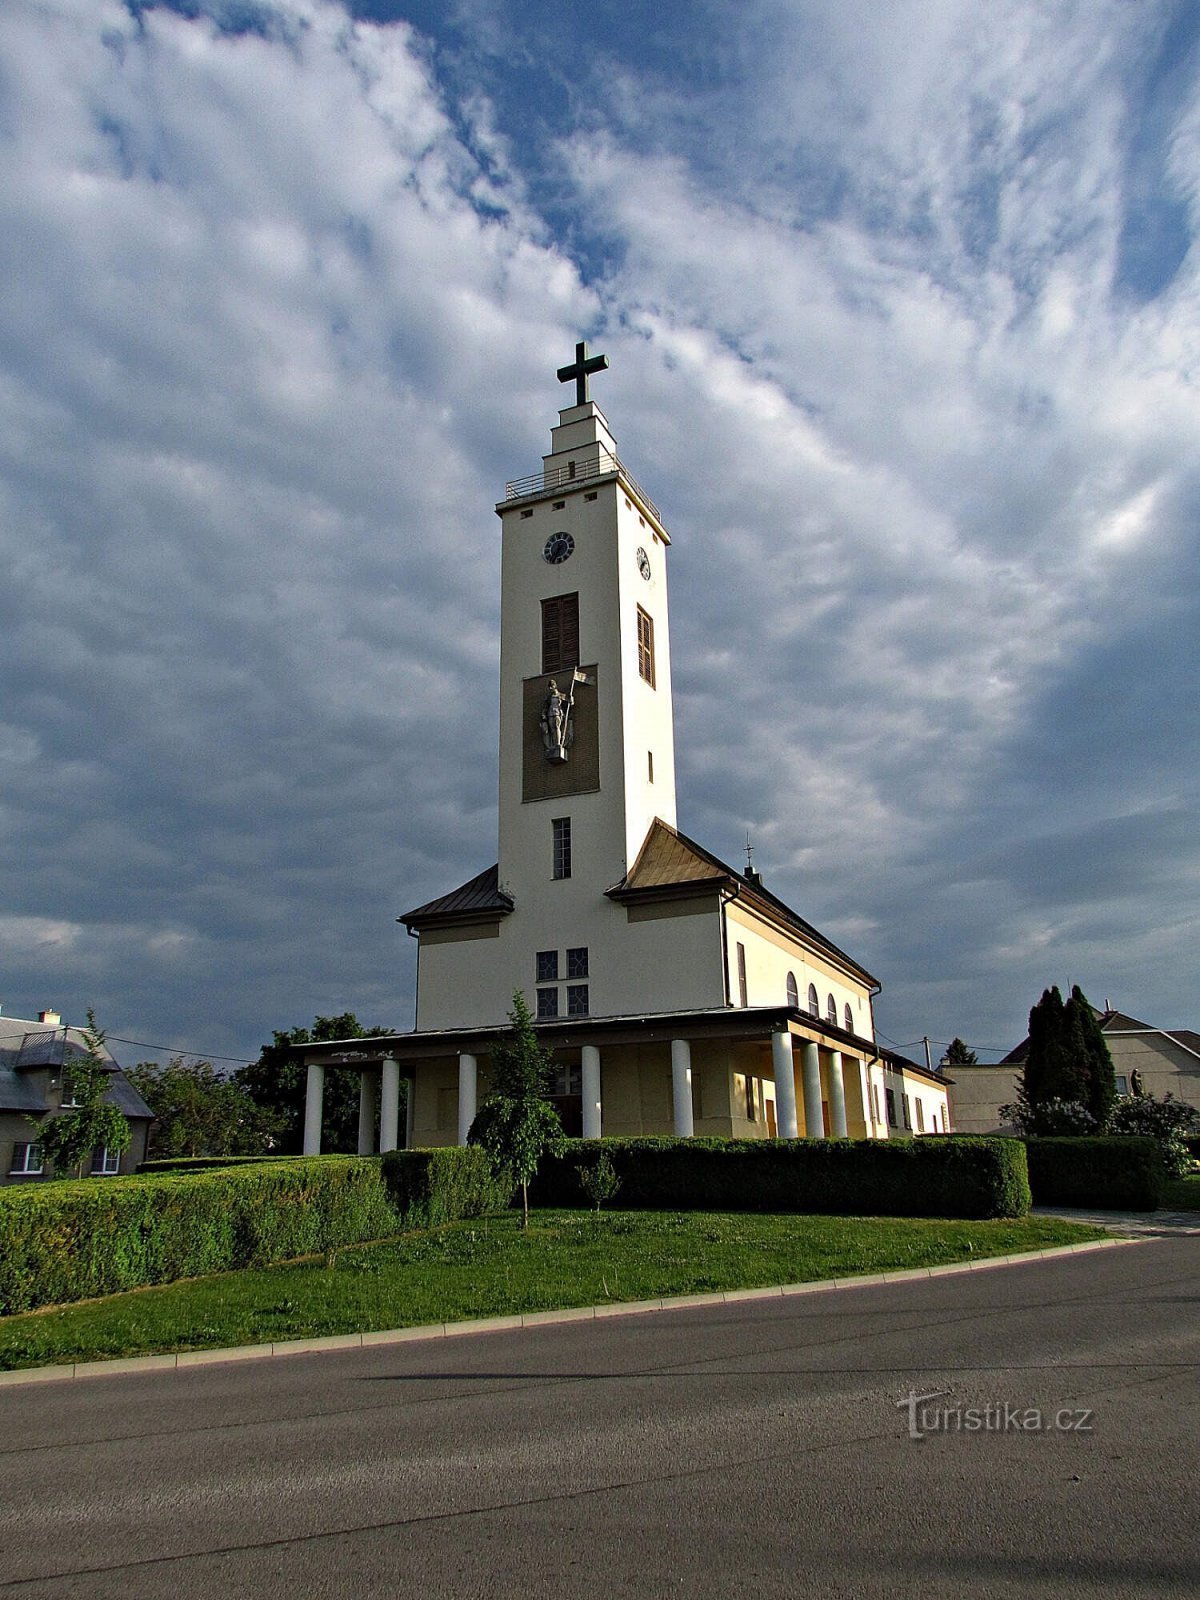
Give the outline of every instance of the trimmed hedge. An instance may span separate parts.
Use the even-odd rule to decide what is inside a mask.
[[[478,1216],[505,1210],[511,1201],[514,1185],[511,1177],[497,1178],[485,1151],[479,1147],[452,1147],[405,1149],[387,1153],[382,1158],[383,1179],[392,1203],[408,1227],[434,1226],[461,1218]]]
[[[1030,1195],[1024,1148],[1018,1140],[963,1136],[957,1139],[819,1140],[794,1141],[654,1138],[569,1141],[563,1156],[545,1158],[530,1196],[534,1204],[573,1207],[587,1204],[575,1170],[606,1153],[622,1182],[614,1204],[635,1209],[744,1210],[852,1215],[931,1216],[966,1218],[1017,1217],[1029,1211]]]
[[[296,1159],[300,1158],[275,1154],[261,1154],[238,1156],[203,1156],[149,1159],[138,1164],[137,1174],[150,1175],[171,1172],[194,1171],[233,1167]]]
[[[1149,1137],[1122,1135],[1118,1136],[1070,1136],[1029,1138],[1025,1140],[1031,1189],[1035,1204],[1054,1206],[1082,1206],[1104,1209],[1155,1210],[1161,1202],[1166,1178],[1157,1142]]]
[[[402,1225],[381,1180],[380,1158],[325,1156],[207,1171],[25,1185],[0,1192],[0,1313],[8,1313],[211,1273],[263,1265],[396,1233]]]

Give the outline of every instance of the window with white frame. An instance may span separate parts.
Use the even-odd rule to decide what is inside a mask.
[[[847,1002],[844,1007],[843,1018],[844,1028],[847,1033],[853,1034],[854,1030],[853,1021],[853,1014],[851,1005]]]
[[[10,1173],[16,1175],[39,1175],[44,1171],[41,1146],[35,1142],[19,1142],[14,1145]]]
[[[120,1161],[120,1152],[111,1150],[106,1146],[101,1146],[94,1149],[92,1157],[91,1171],[92,1175],[115,1175],[119,1173]]]
[[[569,879],[572,875],[572,857],[571,818],[562,818],[552,819],[552,877],[557,880]]]
[[[798,985],[794,973],[789,971],[786,976],[786,985],[787,1003],[790,1008],[798,1009],[799,1005]]]
[[[810,983],[808,987],[808,1006],[809,1014],[814,1018],[819,1015],[819,1004],[818,993],[815,984]]]
[[[832,1026],[837,1026],[837,1006],[835,998],[832,993],[827,996],[827,1005],[826,1012],[827,1020]]]

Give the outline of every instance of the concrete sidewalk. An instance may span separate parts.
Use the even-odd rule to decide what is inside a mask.
[[[1038,1206],[1032,1208],[1031,1214],[1107,1228],[1120,1233],[1143,1237],[1163,1237],[1200,1234],[1200,1212],[1188,1211],[1157,1210],[1150,1212],[1127,1212]]]

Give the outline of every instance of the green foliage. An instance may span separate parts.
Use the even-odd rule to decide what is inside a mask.
[[[431,1226],[463,1218],[482,1216],[507,1209],[513,1192],[513,1177],[507,1170],[496,1171],[488,1152],[482,1148],[453,1146],[430,1149],[404,1149],[385,1154],[382,1158],[383,1177],[392,1205],[408,1227]]]
[[[199,1171],[277,1161],[283,1158],[277,1152],[272,1154],[187,1157],[152,1159],[141,1162],[138,1167],[139,1174],[150,1175],[172,1172]]]
[[[1115,1077],[1107,1045],[1095,1013],[1077,984],[1065,1004],[1057,987],[1046,990],[1030,1012],[1028,1052],[1018,1092],[1018,1125],[1040,1132],[1050,1132],[1053,1119],[1041,1114],[1041,1108],[1052,1102],[1084,1107],[1091,1117],[1091,1129],[1104,1129],[1116,1097]]]
[[[382,1180],[379,1158],[319,1157],[208,1171],[19,1187],[0,1191],[0,1314],[113,1293],[119,1290],[278,1261],[395,1233],[400,1225]]]
[[[264,1154],[277,1148],[283,1125],[282,1115],[259,1106],[243,1088],[229,1078],[221,1076],[208,1061],[189,1061],[177,1056],[164,1066],[153,1062],[140,1063],[126,1071],[127,1078],[155,1114],[147,1149],[148,1158]]]
[[[554,1069],[551,1055],[538,1044],[531,1015],[520,990],[514,993],[512,1037],[496,1046],[490,1055],[491,1092],[483,1102],[468,1133],[468,1143],[484,1147],[497,1174],[509,1171],[522,1190],[523,1225],[528,1227],[529,1187],[544,1154],[560,1150],[564,1139],[560,1118],[546,1097]]]
[[[64,1045],[64,1086],[69,1079],[75,1107],[31,1123],[45,1160],[51,1163],[56,1177],[64,1178],[73,1171],[81,1174],[94,1149],[103,1146],[116,1153],[126,1150],[133,1136],[128,1122],[117,1106],[105,1102],[114,1068],[104,1055],[105,1034],[98,1028],[93,1010],[88,1008],[83,1052],[69,1055]]]
[[[278,1148],[283,1155],[302,1151],[307,1074],[301,1049],[305,1044],[352,1038],[373,1038],[386,1035],[392,1030],[376,1027],[364,1029],[353,1012],[332,1017],[316,1016],[312,1029],[298,1027],[285,1031],[274,1030],[273,1043],[262,1047],[259,1060],[238,1070],[232,1079],[259,1107],[278,1120]],[[360,1073],[330,1068],[325,1077],[322,1149],[331,1152],[355,1153],[357,1149]],[[401,1124],[405,1086],[401,1085]]]
[[[607,1153],[602,1148],[595,1161],[590,1163],[580,1163],[575,1170],[580,1186],[598,1213],[604,1203],[613,1199],[621,1186],[621,1181]]]
[[[1030,1138],[1025,1142],[1032,1195],[1035,1204],[1109,1209],[1154,1210],[1160,1203],[1165,1175],[1156,1142],[1152,1138],[1099,1136]]]
[[[536,1204],[578,1205],[581,1192],[576,1170],[606,1154],[621,1182],[621,1207],[646,1209],[775,1211],[848,1215],[928,1216],[974,1218],[1023,1216],[1029,1207],[1030,1195],[1023,1146],[1016,1140],[967,1136],[931,1137],[918,1139],[793,1141],[653,1138],[568,1141],[561,1154],[548,1156],[542,1163],[535,1189]]]
[[[1093,1135],[1099,1131],[1096,1121],[1088,1107],[1078,1102],[1051,1098],[1032,1106],[1020,1097],[1017,1102],[999,1106],[999,1115],[1002,1121],[1012,1125],[1020,1136],[1080,1136]]]
[[[961,1038],[955,1037],[951,1042],[946,1052],[945,1063],[948,1067],[977,1065],[978,1061],[977,1054],[967,1046]]]
[[[1191,1169],[1191,1154],[1186,1140],[1200,1131],[1200,1112],[1168,1092],[1161,1101],[1147,1093],[1118,1100],[1109,1120],[1109,1132],[1119,1135],[1140,1135],[1156,1140],[1165,1173],[1171,1177],[1181,1177]]]

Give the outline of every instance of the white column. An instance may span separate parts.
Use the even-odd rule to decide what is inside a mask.
[[[398,1146],[399,1094],[399,1064],[395,1058],[385,1058],[382,1063],[380,1113],[380,1152],[384,1153],[395,1150]]]
[[[824,1138],[824,1133],[818,1045],[811,1041],[805,1041],[802,1046],[802,1071],[806,1132],[807,1138]]]
[[[582,1136],[587,1139],[600,1139],[602,1130],[602,1119],[600,1053],[597,1047],[584,1044],[581,1054]]]
[[[324,1067],[321,1063],[309,1063],[307,1069],[303,1153],[307,1155],[320,1154],[323,1113]]]
[[[357,1149],[359,1155],[368,1155],[373,1153],[375,1148],[375,1117],[377,1106],[377,1078],[373,1068],[362,1069],[360,1076],[360,1095]]]
[[[693,1137],[694,1129],[690,1058],[690,1046],[687,1040],[677,1039],[671,1041],[671,1055],[674,1134],[679,1137]]]
[[[468,1133],[475,1118],[477,1107],[477,1061],[474,1055],[463,1052],[459,1056],[458,1093],[458,1145],[466,1145]]]
[[[772,1053],[775,1087],[777,1133],[778,1138],[791,1139],[798,1137],[798,1125],[791,1034],[785,1030],[772,1034]]]
[[[848,1132],[842,1060],[841,1053],[837,1051],[830,1051],[828,1069],[830,1117],[832,1136],[836,1138],[847,1138]]]

